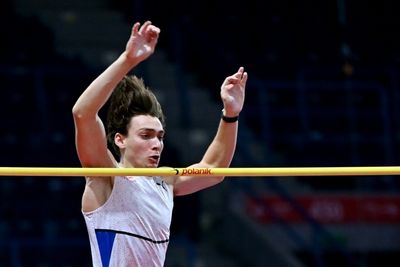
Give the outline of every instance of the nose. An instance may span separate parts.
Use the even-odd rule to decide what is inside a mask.
[[[153,139],[152,148],[153,150],[157,151],[161,151],[163,146],[163,141],[156,137],[156,138]]]

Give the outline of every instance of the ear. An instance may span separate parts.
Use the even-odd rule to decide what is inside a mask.
[[[114,137],[114,142],[120,149],[124,149],[126,147],[125,142],[125,136],[119,133],[116,133]]]

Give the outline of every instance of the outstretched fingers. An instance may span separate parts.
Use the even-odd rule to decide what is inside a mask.
[[[241,82],[243,85],[244,86],[245,86],[248,78],[248,73],[247,72],[243,72],[241,78]]]
[[[241,78],[244,72],[244,67],[241,66],[241,68],[240,66],[237,72],[235,75],[240,77]]]
[[[246,84],[248,76],[247,72],[244,71],[244,67],[240,67],[238,71],[235,75],[236,79],[237,77],[239,81],[243,86],[243,88]]]
[[[133,35],[137,35],[138,34],[142,35],[146,32],[148,28],[151,24],[151,21],[147,21],[142,25],[141,26],[140,22],[137,22],[133,25],[131,34]]]
[[[148,28],[147,40],[150,42],[157,41],[160,31],[161,30],[157,27],[153,25],[150,25]]]
[[[147,21],[140,27],[139,32],[141,34],[143,34],[147,32],[148,28],[152,23],[151,21]]]
[[[236,73],[228,77],[227,78],[227,82],[232,84],[241,83],[246,83],[248,75],[247,76],[247,72],[245,72],[243,67],[240,67]]]
[[[138,22],[135,23],[132,29],[132,36],[140,36],[144,37],[147,42],[156,44],[160,30],[159,28],[153,25],[151,21],[147,21],[142,25]]]
[[[131,35],[135,35],[137,34],[139,30],[140,24],[139,22],[136,22],[133,26],[132,28]]]

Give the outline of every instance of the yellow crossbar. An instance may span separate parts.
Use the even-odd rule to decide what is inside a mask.
[[[400,166],[368,166],[364,167],[293,167],[289,168],[281,167],[270,167],[248,168],[239,167],[225,168],[164,168],[90,168],[56,167],[0,167],[0,176],[91,176],[237,176],[260,176],[258,177],[267,176],[367,176],[390,175],[400,175]]]

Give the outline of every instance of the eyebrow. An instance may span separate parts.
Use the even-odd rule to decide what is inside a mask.
[[[165,131],[163,130],[156,131],[158,130],[151,128],[140,128],[139,131],[148,131],[160,133],[165,134]]]

